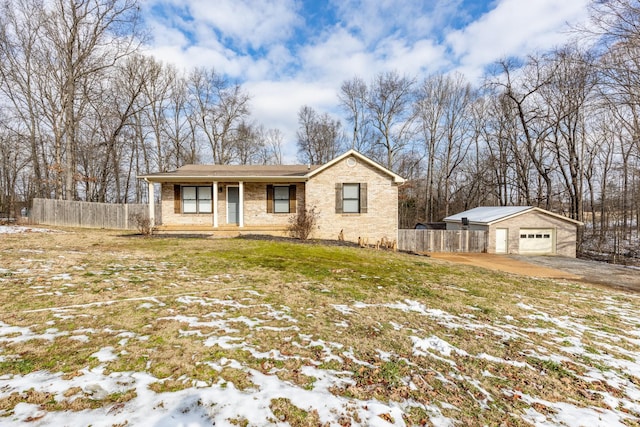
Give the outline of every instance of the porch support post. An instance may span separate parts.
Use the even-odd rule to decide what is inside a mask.
[[[239,221],[239,226],[240,228],[244,227],[244,218],[243,220],[244,212],[244,182],[240,181],[239,184],[239,205],[238,209]]]
[[[214,180],[213,185],[213,226],[214,228],[218,228],[218,182]]]
[[[150,227],[154,227],[155,225],[155,203],[154,184],[153,182],[147,181],[148,185],[148,213],[150,225]]]

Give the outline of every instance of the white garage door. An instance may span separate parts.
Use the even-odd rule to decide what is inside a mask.
[[[519,254],[553,254],[553,229],[520,229],[519,250]]]

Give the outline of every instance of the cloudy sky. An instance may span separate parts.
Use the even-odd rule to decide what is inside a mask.
[[[336,112],[338,90],[343,81],[358,76],[368,82],[378,72],[393,71],[420,79],[432,73],[458,71],[474,82],[478,82],[485,68],[500,58],[523,55],[555,47],[571,37],[567,26],[587,21],[587,0],[261,0],[144,0],[144,16],[151,32],[148,50],[159,59],[187,69],[197,66],[211,67],[243,85],[252,98],[251,104],[253,119],[269,128],[279,128],[285,136],[286,158],[295,158],[295,132],[297,128],[297,112],[302,105],[309,105],[321,112]]]

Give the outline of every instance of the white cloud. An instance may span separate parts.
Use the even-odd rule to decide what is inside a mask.
[[[255,49],[270,45],[272,43],[286,40],[291,33],[293,27],[299,23],[299,17],[296,12],[296,6],[294,0],[217,0],[213,3],[209,0],[191,0],[193,15],[218,28],[224,35],[251,47]]]
[[[472,81],[477,81],[487,65],[505,56],[522,55],[554,47],[567,39],[566,22],[576,23],[586,21],[588,0],[496,0],[491,10],[461,29],[452,30],[452,25],[459,28],[472,14],[460,8],[463,0],[436,0],[428,2],[421,0],[333,0],[319,8],[330,8],[336,20],[328,19],[325,27],[317,26],[323,19],[316,20],[303,15],[299,0],[149,0],[145,4],[154,40],[149,51],[160,59],[187,70],[197,66],[211,67],[242,83],[250,95],[253,117],[266,128],[279,128],[285,137],[287,161],[294,160],[298,109],[305,104],[323,112],[337,112],[339,107],[337,95],[342,82],[357,75],[368,81],[380,72],[393,70],[419,79],[434,72],[459,71]],[[175,13],[161,12],[169,4]],[[311,34],[307,39],[299,38],[302,33]]]
[[[573,0],[560,2],[556,0],[539,0],[525,2],[521,0],[501,0],[495,8],[462,30],[454,31],[445,37],[454,57],[459,58],[460,65],[473,73],[480,72],[483,67],[503,57],[516,56],[552,48],[559,45],[569,37],[567,23],[583,22],[587,17],[587,5],[591,0]]]
[[[308,79],[327,81],[345,80],[354,74],[359,74],[372,69],[372,56],[361,41],[343,28],[338,27],[327,33],[326,38],[314,44],[302,47],[299,53],[301,66],[300,75]]]
[[[213,2],[209,0],[152,0],[145,5],[149,10],[155,5],[165,7],[170,5],[176,10],[188,15],[191,19],[185,21],[180,18],[180,14],[176,13],[165,16],[167,20],[181,26],[183,30],[191,31],[202,25],[208,27],[212,34],[216,34],[242,48],[250,47],[256,49],[285,40],[290,36],[293,28],[301,22],[297,10],[296,2],[292,0],[217,0]],[[201,43],[207,43],[208,39],[200,38],[194,42]],[[201,35],[207,35],[207,30]]]
[[[436,44],[433,40],[427,39],[419,40],[412,44],[408,44],[406,40],[395,38],[384,40],[380,45],[376,53],[378,60],[378,69],[388,71],[397,71],[401,74],[406,74],[412,76],[418,76],[433,73],[437,71],[441,71],[449,63],[446,57],[446,51],[444,46]]]
[[[455,12],[462,0],[441,0],[424,2],[424,0],[335,0],[333,3],[338,12],[343,25],[351,31],[360,35],[365,43],[375,43],[395,33],[404,37],[415,39],[428,36],[449,17]]]
[[[282,131],[285,145],[284,152],[286,159],[289,163],[295,161],[296,149],[296,133],[298,126],[298,110],[304,105],[310,106],[318,111],[324,112],[329,111],[337,106],[337,89],[315,82],[305,82],[297,80],[277,81],[264,80],[257,82],[249,82],[244,86],[251,95],[251,107],[253,117],[267,128],[276,128]]]

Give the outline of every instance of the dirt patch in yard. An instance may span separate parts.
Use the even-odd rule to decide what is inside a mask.
[[[501,255],[482,253],[463,254],[457,253],[429,253],[432,258],[437,259],[494,270],[517,274],[545,278],[578,279],[581,277],[569,272],[543,266],[532,264],[524,261]]]
[[[537,256],[501,255],[481,253],[475,254],[443,253],[430,253],[431,258],[494,270],[535,277],[572,280],[640,292],[640,269],[596,261],[553,256]]]

